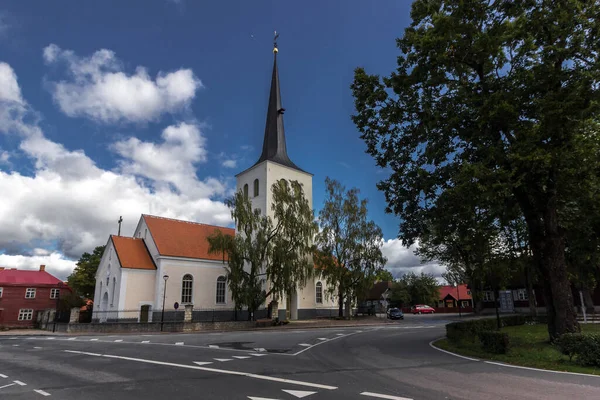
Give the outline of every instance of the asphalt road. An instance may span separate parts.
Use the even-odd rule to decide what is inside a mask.
[[[21,399],[126,400],[145,399],[216,399],[291,400],[300,398],[315,399],[389,399],[393,400],[450,399],[600,399],[600,377],[593,377],[513,368],[460,358],[432,348],[429,343],[443,335],[445,321],[443,316],[407,316],[407,320],[379,327],[367,327],[182,334],[69,336],[0,336],[0,399],[12,400]]]

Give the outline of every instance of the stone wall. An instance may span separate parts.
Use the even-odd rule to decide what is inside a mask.
[[[63,323],[57,324],[56,329],[57,332],[77,333],[130,333],[161,332],[161,322],[141,323],[136,323],[120,322],[118,323],[73,323],[69,324]],[[162,331],[167,332],[182,332],[205,331],[238,330],[250,329],[256,327],[256,321],[228,321],[226,322],[186,322],[164,323]],[[52,330],[52,323],[46,329]]]

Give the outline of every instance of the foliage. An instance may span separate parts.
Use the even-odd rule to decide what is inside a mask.
[[[436,307],[439,299],[439,286],[437,281],[433,275],[421,273],[421,275],[417,275],[413,273],[409,273],[400,278],[392,287],[391,300],[404,305],[428,304]]]
[[[91,254],[87,252],[83,253],[79,260],[77,261],[76,266],[71,275],[68,276],[67,281],[70,288],[71,288],[80,296],[91,299],[94,297],[96,279],[95,276],[103,254],[105,246],[97,246]]]
[[[397,69],[388,77],[369,75],[361,68],[357,68],[352,88],[357,112],[353,119],[378,166],[392,170],[390,176],[377,185],[385,194],[389,210],[401,218],[400,236],[405,244],[411,244],[427,233],[429,219],[445,213],[460,215],[466,202],[470,207],[470,222],[474,213],[487,213],[497,226],[503,226],[506,212],[516,207],[527,225],[529,247],[543,283],[549,319],[549,337],[578,330],[565,262],[566,212],[579,197],[590,198],[588,191],[597,189],[597,170],[580,169],[582,161],[591,159],[598,149],[597,137],[585,131],[599,115],[600,41],[600,3],[583,0],[556,2],[532,0],[518,2],[477,0],[464,1],[438,0],[417,0],[412,5],[412,23],[397,42],[400,52]],[[573,211],[583,219],[587,210],[583,206]]]
[[[554,343],[559,350],[571,360],[575,357],[575,361],[579,364],[585,366],[600,366],[600,334],[592,334],[570,333],[559,336],[554,342]]]
[[[394,277],[390,271],[384,268],[378,270],[375,275],[375,278],[377,281],[390,282],[394,281]]]
[[[330,294],[336,294],[338,298],[339,316],[342,317],[344,303],[349,313],[351,299],[365,292],[372,286],[387,260],[382,254],[381,247],[383,240],[383,235],[381,230],[373,221],[368,219],[367,203],[366,199],[359,200],[359,190],[355,188],[347,190],[338,181],[326,178],[326,197],[324,205],[319,214],[319,222],[322,229],[316,237],[316,243],[319,250],[317,254],[317,264],[322,268],[322,272],[329,286]]]
[[[473,341],[477,338],[480,332],[489,331],[497,331],[497,323],[495,318],[486,318],[484,319],[480,319],[457,322],[454,322],[446,325],[446,335],[449,340],[453,342],[458,343],[465,341]],[[515,315],[513,316],[501,317],[501,327],[524,325],[527,321],[531,321],[531,318],[523,315]]]
[[[271,295],[278,298],[287,293],[293,293],[297,288],[302,288],[314,273],[314,268],[311,255],[313,251],[311,241],[317,229],[312,211],[300,183],[293,181],[280,180],[272,186],[273,203],[272,208],[273,218],[262,214],[259,209],[253,209],[251,201],[240,191],[227,201],[237,232],[234,238],[228,239],[218,231],[208,238],[210,252],[222,252],[228,254],[227,279],[236,307],[247,307],[250,315]]]
[[[510,344],[509,337],[507,333],[496,331],[483,331],[478,333],[478,337],[481,343],[483,350],[490,353],[499,354],[504,354],[508,351]]]
[[[77,293],[73,293],[63,290],[62,289],[59,296],[58,305],[58,310],[62,312],[69,312],[73,308],[79,308],[87,304]]]

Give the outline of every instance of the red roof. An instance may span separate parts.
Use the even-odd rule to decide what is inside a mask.
[[[223,255],[218,253],[212,254],[208,254],[209,244],[207,238],[216,231],[220,231],[225,234],[235,236],[235,229],[160,217],[148,215],[142,215],[160,254],[166,256],[181,257],[222,261]]]
[[[5,269],[0,269],[0,286],[5,285],[17,285],[40,286],[57,286],[64,283],[63,282],[45,271],[31,270]]]
[[[466,284],[461,284],[458,288],[458,295],[461,298],[457,299],[457,288],[453,286],[449,285],[439,287],[439,299],[442,300],[446,298],[449,295],[456,300],[468,300],[473,298],[470,294],[470,290],[468,289]]]
[[[142,239],[111,235],[111,239],[113,243],[122,268],[155,270],[156,267],[144,242]]]

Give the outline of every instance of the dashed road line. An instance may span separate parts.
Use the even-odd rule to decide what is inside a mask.
[[[297,345],[305,347],[310,347],[313,345],[305,343],[301,343]]]
[[[3,385],[5,386],[0,386],[0,389],[6,388],[12,386],[16,385],[14,384],[16,383],[10,383],[12,384]]]
[[[240,359],[249,359],[253,357],[248,356],[232,356],[233,358]]]
[[[218,349],[220,347],[217,345],[211,345],[207,346],[210,348],[214,348]]]
[[[141,342],[141,343],[146,344],[151,342],[147,340],[146,340]]]
[[[117,339],[119,340],[114,340],[115,343],[119,343],[124,341],[121,339]]]
[[[20,347],[20,345],[18,344],[14,344],[13,347]]]
[[[220,358],[212,358],[217,361],[222,362],[232,361],[234,359]]]
[[[396,396],[381,394],[370,392],[361,392],[360,395],[384,399],[393,400],[412,400],[414,399],[404,397]]]
[[[71,337],[73,338],[69,338],[66,340],[71,341],[77,340],[77,337]]]
[[[8,378],[8,376],[3,374],[0,374],[0,378]]]
[[[205,365],[212,364],[212,362],[193,362],[196,364],[200,366]]]
[[[340,333],[336,334],[336,336],[344,336],[344,334],[343,333]]]
[[[260,357],[268,355],[266,354],[250,353],[251,356]]]
[[[176,342],[175,345],[182,346],[184,345],[184,342]]]
[[[254,351],[261,352],[266,352],[266,349],[264,348],[254,348]]]
[[[53,337],[47,337],[47,340],[54,340],[57,338]]]
[[[27,384],[21,381],[17,380],[14,380],[16,381],[12,381],[16,384],[22,386],[26,386]]]
[[[92,338],[92,339],[89,340],[91,341],[96,341],[100,340],[96,338]]]
[[[50,393],[44,391],[39,389],[37,389],[33,391],[43,396],[50,396]]]
[[[329,339],[326,338],[317,338],[318,340],[325,341]]]
[[[44,349],[41,347],[32,347],[35,349]]]
[[[310,391],[306,391],[292,390],[282,389],[282,391],[292,395],[297,398],[303,398],[313,394],[315,394],[318,392]]]

